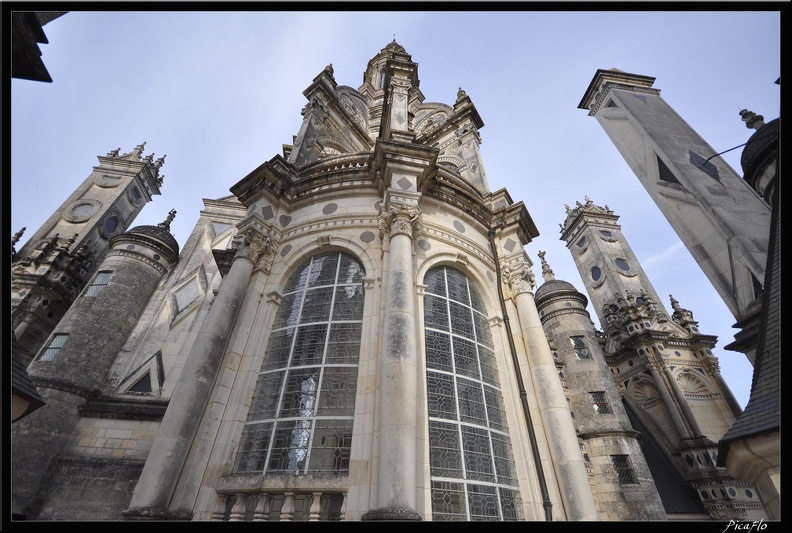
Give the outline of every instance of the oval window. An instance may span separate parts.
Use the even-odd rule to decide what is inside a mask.
[[[78,219],[82,219],[90,217],[94,211],[94,206],[88,203],[80,204],[73,208],[72,212],[72,216]]]
[[[615,262],[616,266],[622,270],[627,271],[631,270],[629,265],[625,260],[621,259],[616,259]]]
[[[606,237],[607,238],[611,238],[612,236],[612,231],[602,230],[600,232],[602,236]]]
[[[577,246],[579,247],[583,247],[584,246],[586,241],[586,237],[584,236],[577,242]]]
[[[110,234],[114,233],[118,227],[118,221],[117,217],[113,216],[105,220],[104,228],[107,233]]]
[[[596,281],[600,279],[601,275],[601,270],[600,268],[595,266],[591,270],[591,276],[594,281]]]

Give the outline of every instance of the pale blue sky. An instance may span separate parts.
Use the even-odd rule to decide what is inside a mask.
[[[491,190],[507,188],[514,200],[524,202],[542,234],[525,248],[538,268],[537,252],[543,250],[558,279],[565,279],[583,291],[583,283],[559,234],[559,223],[565,219],[564,205],[589,198],[619,214],[622,230],[661,298],[673,294],[683,307],[692,311],[703,333],[720,337],[716,351],[724,376],[743,407],[749,397],[752,368],[743,355],[721,349],[734,339],[733,317],[594,118],[576,108],[597,69],[613,68],[654,77],[663,97],[718,153],[742,144],[752,135],[737,115],[745,107],[772,121],[780,113],[780,14],[776,11],[556,11],[368,12],[72,12],[44,26],[49,42],[40,46],[53,84],[12,79],[11,140],[12,176],[10,233],[27,226],[21,245],[90,173],[97,156],[119,147],[123,153],[146,140],[145,154],[166,155],[163,192],[144,208],[134,225],[160,223],[174,207],[178,213],[171,230],[183,246],[203,206],[201,199],[227,196],[230,187],[289,143],[300,128],[303,91],[326,65],[332,62],[337,83],[359,88],[367,62],[395,37],[419,65],[420,87],[427,100],[453,104],[459,86],[467,92],[483,119],[481,151]],[[738,148],[723,157],[742,176]]]

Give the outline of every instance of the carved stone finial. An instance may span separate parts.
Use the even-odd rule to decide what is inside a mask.
[[[334,69],[333,68],[332,63],[331,63],[327,65],[324,70],[326,72],[332,77],[334,73]]]
[[[107,157],[116,157],[118,156],[120,151],[120,147],[107,153]]]
[[[746,109],[742,109],[739,113],[743,121],[745,122],[748,129],[753,129],[757,130],[765,125],[764,117]]]
[[[170,224],[173,220],[174,219],[177,212],[175,209],[171,209],[168,214],[167,218],[162,223],[158,224],[158,227],[166,230],[170,231]]]
[[[73,245],[76,240],[77,236],[78,238],[78,233],[75,233],[74,235],[65,242],[61,248],[65,251],[68,251],[71,246],[72,245]]]
[[[538,254],[542,265],[542,273],[543,279],[547,282],[555,279],[554,274],[548,263],[545,259],[546,252],[541,250]]]
[[[564,204],[565,209],[567,214],[569,214],[572,210],[568,204]]]
[[[457,95],[457,101],[458,101],[466,97],[467,95],[467,93],[460,87],[459,87]]]
[[[26,230],[26,227],[23,227],[23,228],[13,235],[12,240],[11,239],[12,246],[17,243]]]

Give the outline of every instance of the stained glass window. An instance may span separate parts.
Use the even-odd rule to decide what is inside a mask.
[[[433,521],[522,520],[522,508],[493,347],[484,300],[476,288],[464,274],[452,268],[441,267],[429,270],[424,281],[428,291],[424,299],[424,315],[429,421],[430,458]]]
[[[275,318],[238,455],[236,471],[283,475],[348,474],[363,312],[362,267],[353,257],[341,252],[330,252],[317,255],[302,265],[286,282],[284,296]]]

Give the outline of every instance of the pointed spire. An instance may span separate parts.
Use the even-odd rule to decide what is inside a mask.
[[[140,158],[146,143],[146,141],[145,141],[141,144],[136,146],[132,152],[132,155],[134,155],[139,158]]]
[[[549,265],[545,259],[546,252],[542,251],[538,253],[542,266],[542,275],[546,283],[550,281],[555,280],[555,277],[553,272]]]
[[[166,230],[170,231],[170,224],[173,220],[174,219],[177,212],[175,209],[171,209],[168,214],[166,220],[159,224],[158,223],[158,227]]]
[[[157,170],[163,166],[166,155],[163,155],[163,156],[157,159],[154,164],[155,169],[157,169]]]

